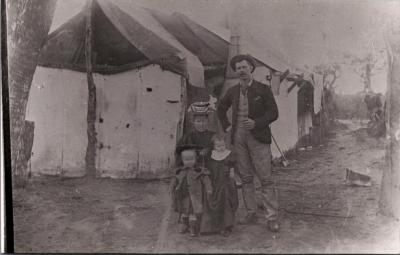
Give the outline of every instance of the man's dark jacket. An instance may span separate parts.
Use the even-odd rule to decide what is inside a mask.
[[[278,109],[272,91],[268,86],[254,80],[248,88],[247,92],[249,111],[248,117],[255,121],[255,127],[250,131],[255,139],[262,143],[271,144],[271,131],[269,125],[278,118]],[[229,89],[219,103],[217,111],[219,119],[224,130],[225,130],[231,125],[226,115],[228,110],[232,105],[232,138],[231,140],[234,144],[234,136],[237,124],[237,114],[239,102],[239,98],[241,91],[240,84],[237,84]]]

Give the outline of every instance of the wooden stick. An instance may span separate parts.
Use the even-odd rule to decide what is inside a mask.
[[[94,81],[92,70],[92,66],[93,56],[92,57],[93,38],[92,31],[93,33],[92,14],[93,0],[87,0],[86,12],[86,27],[85,42],[86,68],[88,87],[88,98],[87,121],[87,128],[88,142],[85,159],[86,163],[86,173],[88,177],[95,177],[96,175],[95,157],[96,151],[96,141],[97,143],[95,127],[96,115],[96,87]]]
[[[272,134],[271,132],[271,136],[276,146],[282,157],[284,161],[288,161],[287,160],[285,156],[282,152],[280,148],[273,135]]]
[[[295,214],[309,215],[316,216],[327,217],[344,218],[353,218],[353,216],[351,215],[347,216],[339,215],[328,214],[320,213],[302,212],[296,211],[292,211],[287,209],[283,209],[285,212],[293,214]]]
[[[273,169],[280,170],[300,170],[298,171],[303,170],[307,170],[303,168],[289,167],[277,166],[273,166]]]

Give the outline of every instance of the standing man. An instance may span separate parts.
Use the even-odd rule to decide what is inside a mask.
[[[271,173],[271,131],[269,125],[278,118],[278,109],[271,89],[267,86],[257,81],[253,80],[252,73],[255,68],[252,58],[248,55],[236,55],[231,59],[230,64],[233,70],[239,74],[240,82],[228,90],[225,95],[220,101],[217,109],[220,122],[225,132],[232,130],[232,135],[231,140],[237,155],[237,170],[242,182],[242,190],[245,206],[247,210],[247,215],[239,221],[239,224],[253,224],[257,222],[257,206],[255,188],[253,180],[255,173],[261,181],[262,189],[262,200],[265,210],[266,221],[269,229],[274,232],[280,231],[277,217],[278,211],[277,195],[274,188]],[[227,111],[232,106],[232,125],[227,118]]]

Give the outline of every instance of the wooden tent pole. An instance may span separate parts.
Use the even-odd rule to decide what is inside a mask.
[[[229,29],[231,33],[229,46],[228,57],[226,65],[226,70],[222,89],[219,100],[221,99],[229,88],[237,83],[237,76],[235,72],[231,68],[229,63],[232,57],[240,53],[240,29],[239,24],[237,19],[238,7],[236,2],[232,2],[230,8],[228,12],[228,23]],[[218,119],[217,126],[218,133],[224,133],[221,123],[220,123]],[[231,144],[230,138],[231,136],[227,134],[227,140],[228,144]],[[231,110],[232,109],[228,110],[228,115],[231,115]]]
[[[87,121],[87,128],[88,142],[85,161],[86,161],[86,176],[93,178],[96,176],[95,155],[96,157],[96,143],[97,143],[95,127],[96,113],[96,88],[93,77],[92,68],[92,63],[93,59],[92,55],[93,37],[92,14],[93,0],[87,0],[86,15],[85,49],[86,63],[86,68],[88,87],[88,98]]]

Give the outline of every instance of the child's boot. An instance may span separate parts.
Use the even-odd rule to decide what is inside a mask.
[[[220,233],[223,237],[227,237],[231,234],[232,230],[232,229],[231,227],[227,227],[223,229]]]
[[[179,233],[183,234],[187,232],[189,227],[189,221],[188,217],[182,217],[178,227],[179,229]]]
[[[189,220],[189,224],[190,236],[193,237],[197,236],[198,235],[197,226],[197,220]]]

